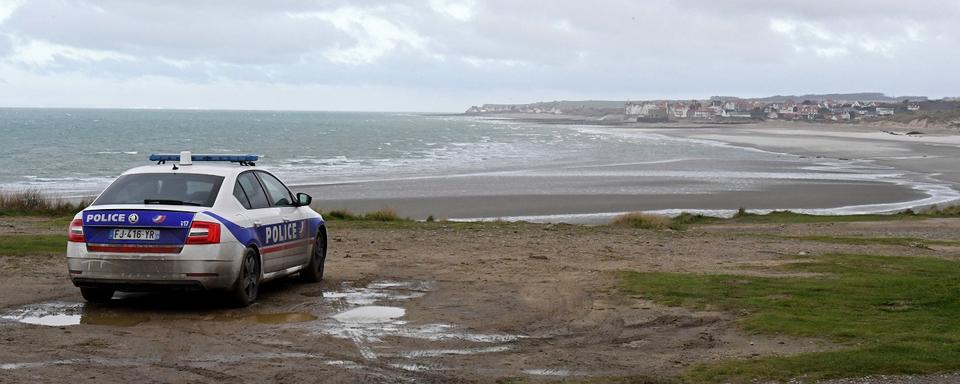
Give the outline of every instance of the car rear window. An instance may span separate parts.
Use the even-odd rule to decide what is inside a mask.
[[[125,175],[120,177],[103,192],[92,205],[127,204],[155,204],[170,205],[213,206],[224,178],[220,176],[201,174],[146,173]]]

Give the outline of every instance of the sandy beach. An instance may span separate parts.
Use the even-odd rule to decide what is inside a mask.
[[[403,216],[421,219],[431,215],[437,218],[468,219],[496,218],[549,222],[599,223],[625,211],[653,211],[671,213],[693,211],[726,216],[741,207],[757,210],[788,209],[814,213],[847,213],[890,212],[951,202],[960,198],[960,150],[960,135],[948,133],[907,135],[877,127],[855,125],[788,123],[759,123],[733,126],[710,126],[640,125],[628,127],[595,127],[606,134],[628,136],[637,134],[656,135],[767,152],[780,156],[786,161],[806,161],[810,164],[801,169],[827,172],[827,176],[783,176],[775,174],[768,163],[741,161],[732,166],[738,171],[727,174],[701,175],[697,171],[716,165],[718,160],[690,158],[634,164],[625,163],[578,164],[555,169],[532,166],[530,170],[416,178],[404,178],[298,187],[314,196],[318,206],[323,210],[343,209],[362,213],[390,206]],[[845,174],[837,180],[830,179],[832,173],[855,172],[865,169],[882,174],[859,178]],[[724,187],[712,191],[700,182]],[[762,184],[753,184],[757,180],[768,180]]]

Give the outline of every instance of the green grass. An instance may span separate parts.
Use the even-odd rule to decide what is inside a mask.
[[[669,305],[699,308],[710,306],[745,314],[738,322],[746,331],[827,339],[843,346],[839,350],[698,365],[685,372],[684,379],[693,382],[747,382],[755,380],[785,380],[801,376],[806,380],[888,374],[915,374],[960,369],[960,262],[929,258],[835,255],[798,260],[783,267],[784,271],[817,273],[818,277],[790,278],[662,273],[627,272],[623,274],[622,287],[628,294],[643,296]]]
[[[0,237],[0,255],[9,256],[21,256],[41,254],[58,254],[65,253],[67,241],[65,235],[5,235]]]
[[[765,214],[756,214],[747,212],[744,208],[740,208],[733,218],[724,220],[724,222],[753,223],[816,223],[839,222],[878,221],[919,220],[933,218],[943,218],[960,217],[960,205],[941,207],[935,206],[920,212],[909,210],[891,214],[834,215],[813,215],[784,211],[775,211]]]
[[[666,229],[683,230],[691,225],[706,224],[741,223],[770,224],[789,224],[882,221],[919,220],[934,218],[951,218],[960,217],[960,205],[943,207],[934,207],[918,213],[910,210],[892,214],[834,215],[815,215],[805,214],[788,211],[775,211],[764,214],[749,213],[745,208],[740,208],[732,218],[724,218],[712,217],[684,212],[673,218],[639,212],[629,213],[615,217],[609,224],[613,226],[624,226],[645,229]]]
[[[918,220],[935,217],[931,215],[919,214],[910,212],[891,214],[838,215],[814,215],[804,214],[787,211],[776,211],[765,214],[759,214],[747,213],[741,210],[734,218],[725,220],[725,222],[750,223],[776,223],[780,224],[799,223],[817,223],[840,222],[875,221]]]
[[[811,241],[840,244],[863,245],[895,245],[921,248],[925,248],[931,245],[960,245],[960,241],[946,240],[935,240],[912,237],[867,237],[845,236],[812,235],[798,236],[776,235],[760,234],[749,234],[751,236],[793,240]]]
[[[612,376],[583,377],[575,376],[564,378],[563,382],[582,384],[673,384],[678,382],[674,379],[669,377],[655,377],[640,375],[636,376],[626,376],[622,377]],[[506,377],[494,381],[498,384],[525,384],[533,382],[542,382],[542,380],[532,380],[527,377]]]

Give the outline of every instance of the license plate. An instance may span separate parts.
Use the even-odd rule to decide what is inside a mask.
[[[117,240],[146,240],[150,241],[159,239],[161,231],[152,229],[127,229],[119,228],[113,230],[112,239]]]

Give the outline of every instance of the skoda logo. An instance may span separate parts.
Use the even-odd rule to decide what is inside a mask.
[[[128,216],[128,221],[131,223],[137,223],[139,219],[139,217],[137,214],[133,213]]]

